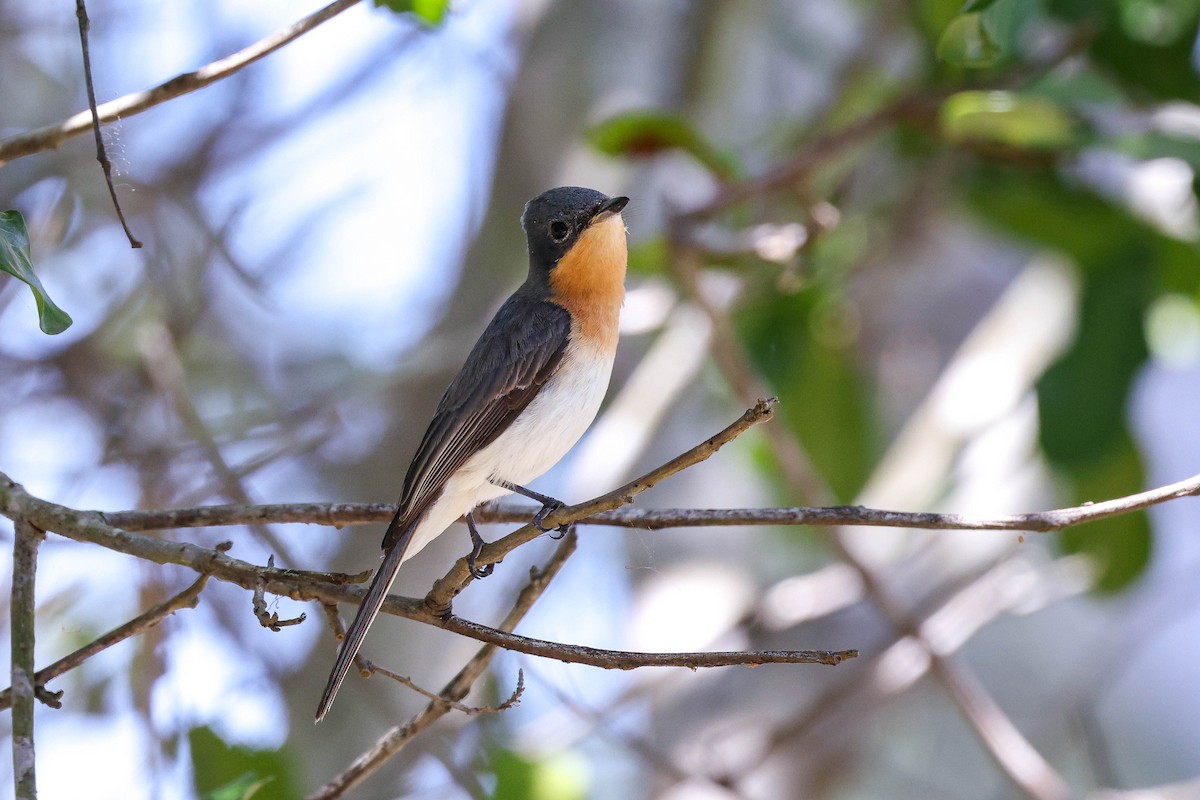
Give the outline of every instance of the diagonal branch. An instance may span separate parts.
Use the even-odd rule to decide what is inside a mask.
[[[333,800],[340,797],[377,770],[415,737],[452,708],[449,704],[461,701],[467,694],[474,682],[483,674],[498,649],[490,644],[479,650],[440,692],[440,699],[431,701],[426,708],[403,725],[395,727],[388,731],[369,749],[358,757],[342,772],[310,796],[307,800]],[[540,596],[575,550],[577,541],[575,534],[571,533],[564,537],[545,567],[540,572],[534,571],[509,612],[499,626],[501,631],[512,631]]]
[[[100,123],[109,123],[123,117],[128,117],[172,99],[204,87],[229,76],[291,42],[359,2],[359,0],[336,0],[312,14],[227,57],[210,63],[192,72],[181,74],[150,89],[129,94],[96,107],[96,116]],[[17,158],[57,147],[66,140],[94,127],[92,112],[89,108],[57,123],[0,141],[0,166]]]
[[[606,494],[587,502],[561,508],[546,516],[542,521],[542,528],[529,523],[510,534],[485,546],[475,560],[476,566],[498,563],[512,550],[540,536],[547,530],[573,525],[578,520],[631,503],[636,496],[651,488],[666,478],[705,460],[724,446],[754,426],[771,418],[777,398],[761,398],[736,421],[715,435],[656,469]],[[437,614],[448,614],[452,599],[473,580],[467,557],[460,558],[447,574],[437,580],[425,599],[427,606]]]
[[[208,580],[208,575],[203,575],[190,586],[178,594],[156,605],[137,617],[111,631],[61,659],[38,671],[34,677],[34,688],[44,687],[46,683],[77,667],[101,651],[157,625],[176,611],[196,606],[200,594]],[[13,703],[12,688],[0,691],[0,711],[8,708]]]

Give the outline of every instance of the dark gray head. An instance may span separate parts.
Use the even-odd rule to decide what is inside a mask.
[[[527,237],[531,269],[536,267],[549,271],[571,248],[589,226],[621,211],[629,201],[627,197],[609,197],[594,190],[578,187],[559,187],[544,192],[527,203],[521,221]]]

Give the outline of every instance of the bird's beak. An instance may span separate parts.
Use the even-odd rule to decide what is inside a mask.
[[[629,201],[628,197],[620,196],[607,199],[603,202],[595,209],[589,222],[589,226],[602,222],[614,215],[619,214]]]

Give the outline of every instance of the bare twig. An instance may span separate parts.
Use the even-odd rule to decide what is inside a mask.
[[[61,659],[38,671],[34,677],[35,688],[42,688],[51,680],[77,667],[101,651],[157,625],[176,611],[196,606],[200,594],[208,580],[208,575],[203,575],[191,585],[180,593],[153,607],[137,617],[107,633]],[[0,710],[8,708],[12,703],[11,688],[0,692]],[[59,691],[38,699],[54,707],[58,707],[57,700],[62,695]]]
[[[260,577],[254,589],[252,597],[252,607],[256,617],[262,626],[278,633],[285,627],[298,625],[304,622],[307,617],[306,613],[301,613],[297,618],[280,619],[277,612],[268,612],[265,599],[266,584],[265,577]],[[270,555],[267,562],[267,571],[274,571],[274,556]]]
[[[416,736],[449,711],[444,700],[460,701],[486,669],[496,652],[494,645],[487,645],[479,650],[442,690],[439,701],[432,701],[419,713],[403,725],[390,729],[369,749],[356,758],[348,767],[325,785],[309,796],[307,800],[333,800],[340,797],[377,770]],[[512,608],[498,627],[504,631],[512,631],[541,595],[576,548],[577,538],[573,531],[565,536],[542,571],[531,570],[530,580],[519,594]]]
[[[854,526],[946,530],[1056,532],[1075,526],[1141,510],[1176,499],[1200,495],[1200,474],[1178,482],[1127,496],[1065,508],[990,517],[975,517],[954,513],[910,512],[870,508],[861,505],[816,507],[778,507],[747,509],[654,509],[620,508],[593,513],[573,521],[577,524],[656,530],[672,528],[770,525],[775,526]],[[388,522],[395,514],[394,503],[291,503],[255,505],[222,505],[175,509],[94,513],[108,525],[131,531],[269,523],[306,523],[339,527],[357,524]],[[538,509],[520,504],[507,503],[482,506],[473,513],[478,522],[511,523],[528,521]]]
[[[114,207],[132,248],[137,249],[144,245],[132,233],[118,199],[112,177],[112,165],[107,155],[100,126],[100,121],[96,101],[90,58],[88,35],[91,27],[84,0],[76,0],[76,9],[81,45],[85,81],[90,113],[97,149],[97,159],[101,166]]]
[[[0,513],[11,516],[25,515],[37,527],[80,541],[90,542],[157,563],[178,564],[252,591],[262,583],[264,590],[298,600],[316,600],[326,603],[360,603],[366,589],[323,580],[320,574],[262,567],[189,543],[170,542],[106,526],[93,514],[76,511],[31,496],[0,472]],[[522,637],[432,610],[426,601],[391,595],[381,610],[508,649],[533,655],[615,669],[657,666],[682,666],[692,668],[771,663],[817,663],[834,664],[853,656],[855,651],[768,651],[733,653],[652,654],[602,650],[574,645],[563,645]],[[717,447],[716,437],[705,444]],[[576,507],[590,510],[590,502]],[[548,524],[559,524],[552,515]]]
[[[481,641],[490,642],[512,651],[541,656],[569,663],[578,663],[600,668],[625,670],[643,667],[683,667],[691,669],[741,665],[750,667],[779,663],[813,663],[836,665],[858,656],[858,650],[823,651],[807,650],[780,650],[676,653],[652,653],[610,650],[577,645],[550,642],[501,631],[456,617],[451,616],[444,619],[442,628]]]
[[[15,517],[14,524],[13,570],[10,615],[11,626],[12,736],[12,750],[15,797],[19,800],[36,800],[35,746],[34,742],[35,678],[34,654],[35,638],[35,583],[38,548],[45,534],[25,518]]]
[[[356,4],[360,0],[336,0],[312,14],[229,56],[206,65],[192,72],[181,74],[148,90],[132,93],[96,107],[95,114],[100,123],[108,123],[123,117],[128,117],[179,96],[196,90],[229,76],[287,44]],[[0,165],[17,158],[57,147],[65,140],[96,126],[91,109],[77,113],[63,121],[0,141]]]
[[[424,689],[408,678],[378,665],[368,661],[367,668],[370,673],[377,673],[396,681],[435,702],[444,704],[469,716],[502,712],[518,705],[525,688],[523,670],[519,670],[516,687],[508,699],[495,706],[469,706],[460,702],[450,700],[440,695]]]

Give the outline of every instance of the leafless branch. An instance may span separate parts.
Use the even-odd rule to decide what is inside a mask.
[[[112,177],[112,166],[108,157],[101,132],[90,59],[90,51],[88,38],[90,24],[84,0],[76,0],[76,12],[80,36],[86,90],[97,150],[97,159],[102,169],[107,187],[119,220],[132,248],[139,249],[144,245],[132,233],[118,199]]]
[[[649,530],[689,527],[756,526],[852,526],[947,530],[1055,532],[1086,523],[1143,510],[1171,500],[1200,495],[1200,474],[1178,482],[1127,496],[1064,508],[991,517],[975,517],[952,513],[894,511],[861,506],[783,507],[748,509],[650,509],[622,508],[593,513],[576,520],[575,524],[608,526]],[[269,523],[306,523],[340,527],[356,524],[388,522],[396,511],[393,503],[290,503],[284,504],[206,506],[175,509],[95,513],[108,525],[132,531]],[[520,504],[507,503],[480,507],[474,514],[478,522],[515,523],[528,521],[538,509]]]
[[[443,700],[460,701],[486,669],[496,652],[495,646],[487,645],[479,650],[443,688],[438,701],[432,701],[419,713],[403,725],[395,727],[385,733],[373,746],[358,757],[343,771],[325,785],[309,796],[307,800],[333,800],[340,797],[378,769],[417,735],[450,710]],[[504,631],[512,631],[537,600],[575,550],[578,540],[573,532],[566,535],[542,570],[531,570],[530,579],[518,596],[512,608],[498,627]]]
[[[365,590],[326,580],[321,574],[256,566],[216,550],[143,536],[105,524],[99,514],[72,510],[31,496],[0,472],[0,512],[10,516],[25,515],[38,526],[76,540],[89,542],[155,562],[177,564],[253,590],[267,591],[300,600],[318,600],[324,603],[360,602]],[[452,616],[449,612],[449,601],[471,580],[462,558],[446,576],[438,580],[425,601],[390,596],[382,610],[519,652],[612,669],[630,669],[645,666],[682,666],[691,668],[772,663],[817,663],[834,664],[858,654],[854,651],[766,651],[727,653],[691,653],[661,654],[612,651],[573,645],[563,645],[519,636]],[[666,477],[702,461],[737,436],[771,416],[772,400],[760,400],[738,420],[721,432],[660,467],[614,491],[593,500],[559,510],[544,520],[547,526],[569,525],[574,519],[622,505]],[[542,534],[536,527],[528,525],[484,548],[481,563],[494,563],[517,546]]]
[[[35,688],[42,688],[51,680],[77,667],[101,651],[157,625],[176,611],[196,606],[200,594],[208,580],[207,574],[202,576],[180,593],[153,607],[137,617],[107,633],[63,658],[38,671],[34,677]],[[0,711],[7,708],[13,703],[12,688],[0,692]],[[38,699],[56,708],[61,691]]]
[[[192,72],[181,74],[148,90],[132,93],[89,110],[82,111],[60,122],[0,141],[0,165],[17,158],[57,147],[65,140],[96,126],[93,115],[102,123],[108,123],[123,117],[128,117],[227,77],[282,47],[356,4],[360,0],[336,0],[325,7],[231,55],[206,65]]]
[[[495,706],[471,706],[455,701],[449,700],[440,695],[424,689],[408,678],[378,665],[368,661],[367,670],[371,673],[377,673],[396,681],[431,700],[444,704],[469,716],[474,716],[487,713],[498,713],[509,709],[518,705],[525,688],[523,671],[519,669],[517,683],[513,692],[508,699]]]
[[[11,624],[12,737],[13,776],[16,800],[36,800],[35,745],[34,741],[35,679],[34,651],[35,643],[35,584],[38,548],[45,534],[26,519],[19,516],[14,518],[13,570],[10,615]]]
[[[265,599],[266,584],[264,578],[260,578],[255,587],[252,597],[252,609],[261,626],[279,633],[283,628],[302,624],[307,618],[306,613],[301,613],[298,617],[287,619],[280,619],[277,612],[268,612]],[[274,556],[270,555],[267,562],[267,571],[274,571]]]

